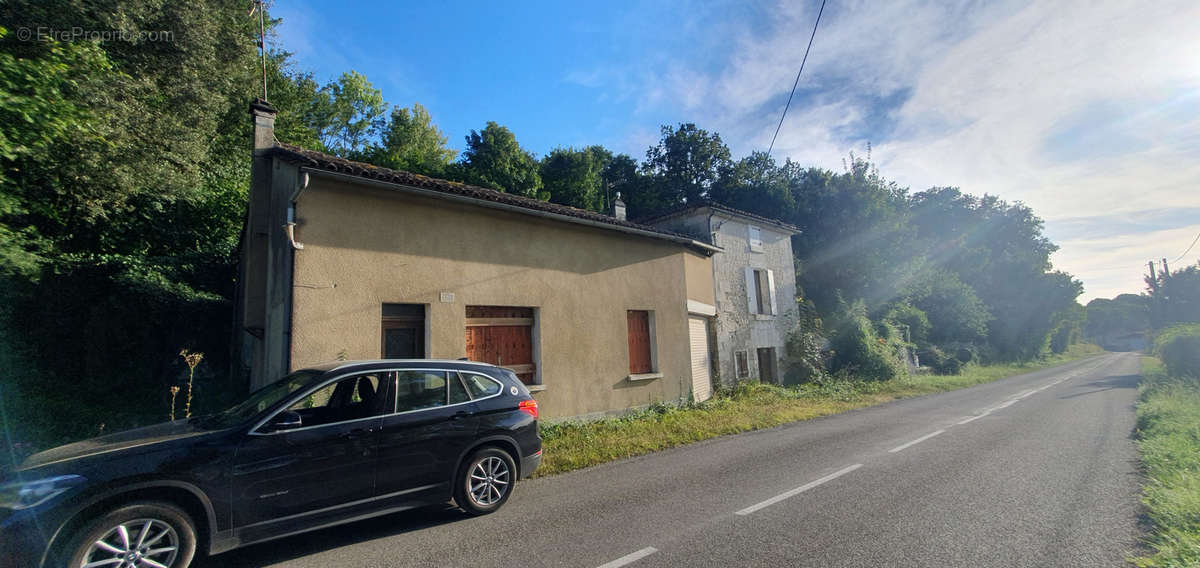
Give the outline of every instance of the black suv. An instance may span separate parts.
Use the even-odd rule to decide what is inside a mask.
[[[187,567],[197,551],[214,554],[256,542],[451,499],[468,514],[493,513],[509,499],[516,480],[530,475],[541,462],[541,441],[537,429],[537,404],[511,370],[465,361],[395,360],[335,363],[301,370],[251,394],[245,401],[217,415],[165,423],[62,446],[32,456],[0,482],[0,561],[13,566]]]

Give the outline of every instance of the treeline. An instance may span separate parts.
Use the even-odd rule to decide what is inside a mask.
[[[211,408],[243,388],[229,359],[235,267],[249,180],[249,101],[262,93],[256,23],[241,6],[222,2],[109,2],[87,8],[73,2],[14,0],[0,6],[0,349],[0,402],[18,439],[61,440],[163,418],[170,389],[187,375],[180,348],[207,353],[196,375],[197,407]],[[840,172],[808,167],[757,153],[735,159],[718,134],[688,123],[663,127],[660,141],[637,158],[597,146],[557,148],[540,158],[520,145],[510,129],[491,121],[467,136],[461,153],[455,152],[423,106],[390,106],[366,77],[350,71],[325,85],[295,67],[286,51],[274,51],[267,58],[269,101],[280,110],[275,135],[281,141],[391,168],[451,179],[603,212],[619,191],[633,219],[708,200],[786,221],[804,229],[794,240],[803,326],[794,337],[792,355],[801,378],[831,371],[881,378],[903,371],[904,353],[914,352],[946,373],[976,356],[993,360],[1029,359],[1070,344],[1081,326],[1080,283],[1050,267],[1049,256],[1056,247],[1043,236],[1041,222],[1026,206],[941,187],[913,193],[882,177],[866,158],[851,155]],[[65,41],[24,37],[27,30],[75,28],[121,31],[129,41]],[[139,33],[170,30],[169,38]]]
[[[1085,333],[1089,339],[1112,349],[1127,349],[1137,347],[1148,347],[1149,337],[1174,326],[1189,324],[1200,324],[1200,263],[1176,270],[1163,269],[1145,277],[1146,291],[1141,294],[1122,294],[1110,299],[1097,298],[1089,302],[1086,307],[1087,315]]]

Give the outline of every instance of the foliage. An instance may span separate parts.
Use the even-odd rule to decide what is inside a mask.
[[[834,321],[831,336],[831,345],[833,353],[830,363],[831,372],[842,375],[852,375],[861,379],[884,381],[906,374],[906,368],[897,350],[904,345],[896,338],[880,337],[875,325],[867,318],[865,305],[859,301],[843,308],[843,312]]]
[[[900,326],[907,331],[907,341],[919,345],[927,344],[932,326],[927,314],[922,310],[906,302],[901,302],[890,307],[884,316],[885,320]]]
[[[666,204],[699,203],[708,197],[709,190],[718,180],[722,172],[731,166],[731,155],[718,134],[698,128],[692,123],[682,123],[676,127],[665,125],[661,127],[661,141],[647,150],[643,170],[662,194]],[[646,216],[659,211],[639,211],[639,215]]]
[[[788,334],[785,345],[785,373],[784,380],[786,384],[796,384],[825,378],[826,356],[822,348],[825,339],[812,327],[798,326]]]
[[[1154,352],[1164,363],[1169,374],[1174,377],[1187,377],[1200,380],[1200,324],[1179,324],[1163,330],[1155,337]]]
[[[543,158],[540,164],[540,175],[551,202],[599,212],[605,211],[608,201],[605,184],[605,170],[613,158],[612,153],[601,146],[590,146],[582,149],[566,148],[557,148]]]
[[[955,342],[976,342],[987,338],[988,324],[993,318],[986,305],[976,295],[974,289],[960,280],[956,274],[945,270],[932,273],[912,296],[912,304],[927,314],[930,326],[929,339],[933,344],[943,345]]]
[[[1177,323],[1200,323],[1200,263],[1178,270],[1158,273],[1156,279],[1146,278],[1149,290],[1149,300],[1151,322],[1154,329],[1161,329]]]
[[[1136,559],[1135,564],[1146,567],[1180,567],[1200,565],[1200,445],[1200,384],[1192,380],[1181,380],[1154,358],[1146,356],[1143,360],[1143,379],[1137,408],[1139,447],[1147,481],[1143,487],[1143,499],[1152,528],[1148,542],[1155,552],[1151,555]]]
[[[411,109],[398,107],[392,109],[390,118],[382,129],[380,145],[370,148],[364,157],[366,161],[385,167],[431,176],[440,176],[455,158],[456,152],[446,146],[447,139],[433,122],[428,110],[418,103],[414,103]]]
[[[1110,340],[1124,335],[1144,333],[1150,329],[1149,297],[1132,294],[1121,294],[1112,299],[1095,298],[1086,305],[1086,322],[1084,328],[1084,334],[1088,339],[1104,345]]]
[[[522,148],[511,131],[495,122],[489,121],[484,129],[479,131],[472,130],[466,138],[467,147],[462,154],[462,161],[452,175],[460,176],[466,182],[528,197],[543,199],[549,198],[542,190],[543,185],[539,172],[538,163],[533,154]]]

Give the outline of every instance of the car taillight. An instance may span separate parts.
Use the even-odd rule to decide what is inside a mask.
[[[538,418],[538,405],[536,400],[530,399],[528,400],[524,400],[519,403],[519,410],[529,414],[534,418]]]

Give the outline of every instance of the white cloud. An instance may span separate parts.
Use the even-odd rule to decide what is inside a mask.
[[[883,174],[917,190],[936,185],[956,185],[973,194],[990,193],[1029,204],[1053,228],[1056,219],[1122,214],[1167,207],[1195,206],[1200,192],[1200,54],[1200,3],[1187,0],[1149,3],[1107,2],[964,2],[934,6],[914,0],[838,3],[828,6],[792,107],[776,144],[775,155],[838,170],[845,154],[874,141],[874,157]],[[682,110],[702,127],[718,130],[737,155],[766,148],[801,60],[815,13],[815,5],[782,2],[772,8],[768,30],[736,20],[706,34],[727,38],[729,55],[716,69],[691,68],[679,60],[649,62],[625,77],[622,90],[637,93],[643,110],[660,105]],[[1136,267],[1150,258],[1178,255],[1200,226],[1090,240],[1063,240],[1054,261],[1086,282],[1088,297],[1142,289]],[[879,105],[891,96],[904,103],[881,109]],[[1104,267],[1132,265],[1127,273]]]

